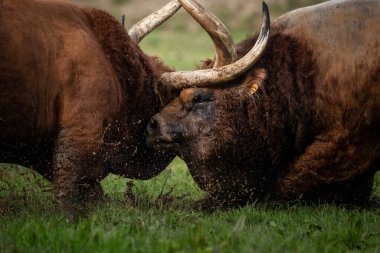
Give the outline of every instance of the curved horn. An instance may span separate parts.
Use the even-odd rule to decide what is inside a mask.
[[[153,13],[141,20],[130,28],[128,32],[129,36],[133,39],[132,40],[138,44],[143,38],[160,25],[168,19],[177,11],[178,11],[181,6],[181,3],[177,0],[173,0],[167,4],[159,10]]]
[[[215,60],[214,67],[218,67],[226,65],[236,61],[236,51],[233,39],[227,27],[214,15],[207,10],[202,6],[195,1],[189,0],[179,0],[186,11],[205,29],[210,36],[214,43],[215,47],[215,54],[216,58]]]
[[[228,65],[211,69],[188,71],[168,72],[161,75],[161,80],[165,83],[179,89],[192,86],[203,86],[211,84],[216,84],[232,80],[240,75],[256,63],[259,58],[264,51],[268,42],[270,26],[270,20],[268,6],[263,1],[263,19],[260,34],[254,46],[245,56],[233,63]]]

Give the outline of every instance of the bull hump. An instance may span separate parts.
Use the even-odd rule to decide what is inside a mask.
[[[360,20],[364,17],[368,18],[372,18],[380,15],[380,1],[374,0],[361,0],[359,4],[357,0],[338,0],[336,1],[329,1],[319,4],[294,10],[283,15],[277,18],[273,24],[275,26],[279,26],[283,29],[287,28],[290,29],[297,27],[302,27],[313,30],[315,32],[324,28],[327,29],[336,23],[342,26],[342,18],[349,17],[352,19]]]

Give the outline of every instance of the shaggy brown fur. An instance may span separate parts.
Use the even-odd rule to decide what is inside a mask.
[[[150,142],[159,147],[175,148],[189,164],[190,171],[198,185],[209,193],[219,205],[235,205],[258,199],[292,200],[302,196],[306,199],[361,204],[367,202],[371,193],[374,174],[379,169],[380,153],[380,31],[379,24],[380,4],[376,1],[337,1],[299,10],[280,17],[271,27],[271,34],[268,47],[256,65],[239,78],[218,89],[195,88],[182,90],[179,98],[172,102],[153,118],[150,127]],[[241,58],[254,44],[256,38],[250,38],[238,44],[238,53]],[[251,92],[257,85],[262,87],[255,93]]]
[[[84,202],[100,197],[102,193],[99,181],[111,172],[130,178],[148,179],[154,176],[164,169],[173,156],[169,153],[154,152],[146,148],[144,134],[147,121],[160,108],[160,101],[155,92],[156,86],[162,87],[158,80],[161,73],[170,70],[154,58],[147,57],[129,37],[121,25],[111,16],[103,11],[81,8],[64,2],[20,0],[0,0],[0,125],[0,162],[20,164],[32,168],[54,183],[54,192],[64,211],[74,216]]]

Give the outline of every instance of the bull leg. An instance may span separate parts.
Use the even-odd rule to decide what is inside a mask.
[[[351,179],[359,175],[363,175],[370,169],[372,161],[362,154],[360,149],[356,146],[346,143],[347,137],[344,131],[338,131],[324,136],[318,137],[290,167],[288,173],[281,179],[274,195],[278,198],[283,199],[295,199],[303,195],[306,199],[310,196],[315,196],[321,194],[314,194],[319,190],[323,192],[323,189],[334,189],[339,185],[343,186],[346,182],[350,182]],[[330,196],[325,196],[326,199],[335,199]],[[364,180],[369,177],[363,176]],[[323,200],[324,196],[319,196]]]
[[[97,154],[99,143],[93,142],[94,135],[91,134],[92,131],[85,133],[86,128],[77,127],[72,129],[65,129],[61,130],[55,147],[54,162],[54,193],[62,209],[67,216],[71,218],[75,218],[79,215],[83,214],[85,203],[100,198],[103,192],[99,182],[102,176],[101,170],[97,166]]]
[[[116,95],[115,80],[112,73],[107,71],[109,62],[101,57],[96,57],[85,52],[91,52],[91,50],[83,50],[77,53],[84,62],[76,62],[69,66],[69,70],[73,71],[71,74],[75,77],[72,82],[65,85],[60,98],[58,123],[59,127],[59,131],[54,145],[53,166],[53,187],[54,193],[63,211],[70,217],[75,218],[79,215],[84,214],[86,203],[102,196],[102,190],[98,182],[106,175],[102,167],[100,152],[105,120],[117,110],[117,102]],[[88,69],[95,70],[104,69],[101,75],[95,74]],[[79,44],[76,49],[81,50],[84,44]]]
[[[368,171],[368,172],[358,175],[351,179],[347,181],[321,185],[310,191],[308,195],[304,196],[309,200],[313,200],[331,202],[345,204],[351,204],[363,206],[364,205],[368,205],[370,202],[370,198],[372,190],[374,175],[374,171]]]

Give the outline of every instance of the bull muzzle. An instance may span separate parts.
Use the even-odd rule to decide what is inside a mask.
[[[147,129],[149,136],[154,136],[159,134],[160,132],[160,124],[157,118],[156,117],[152,117],[148,124]]]
[[[166,124],[165,120],[161,117],[158,115],[154,115],[151,119],[148,124],[147,129],[148,136],[147,137],[147,144],[152,147],[158,148],[159,147],[169,147],[176,139],[176,135],[173,130],[173,126]]]

